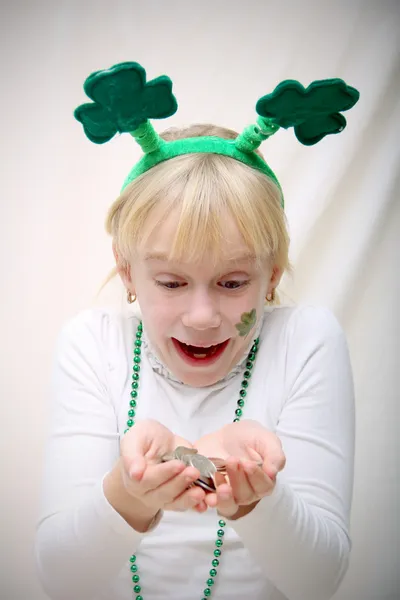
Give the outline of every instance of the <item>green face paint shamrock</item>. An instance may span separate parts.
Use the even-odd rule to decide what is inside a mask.
[[[235,326],[238,331],[240,336],[244,337],[249,333],[254,326],[256,322],[256,311],[257,310],[253,309],[249,312],[242,313],[241,318],[241,322],[235,325]]]
[[[346,119],[339,113],[353,107],[359,99],[359,93],[355,88],[348,86],[342,79],[329,79],[327,80],[315,81],[305,88],[297,81],[291,80],[284,81],[277,86],[273,92],[259,99],[256,106],[257,113],[268,121],[271,120],[276,124],[284,128],[293,127],[297,138],[303,145],[312,145],[318,142],[328,134],[340,133],[346,125]]]
[[[84,85],[85,92],[94,102],[81,105],[74,112],[75,118],[82,123],[86,135],[92,142],[99,143],[107,142],[118,132],[133,132],[150,118],[165,118],[175,113],[177,109],[177,103],[172,91],[172,81],[166,76],[161,76],[146,83],[146,72],[139,64],[132,62],[125,62],[108,69],[94,73],[87,78]]]

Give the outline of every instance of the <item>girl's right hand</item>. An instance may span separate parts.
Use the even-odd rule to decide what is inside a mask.
[[[138,421],[134,427],[123,438],[121,444],[121,461],[122,479],[125,490],[133,498],[137,500],[150,511],[166,510],[181,511],[196,507],[197,511],[202,512],[207,510],[204,490],[198,487],[188,487],[201,475],[195,467],[186,467],[183,462],[176,460],[160,463],[161,456],[173,452],[177,446],[193,447],[189,442],[175,435],[168,429],[160,423],[154,420]]]

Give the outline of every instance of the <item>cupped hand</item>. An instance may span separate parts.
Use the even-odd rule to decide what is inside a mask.
[[[177,446],[193,447],[191,443],[186,440],[175,435],[158,421],[152,420],[144,420],[136,423],[134,428],[127,432],[122,441],[120,451],[121,455],[122,475],[123,484],[129,495],[138,500],[146,507],[155,511],[164,510],[183,511],[196,506],[196,510],[202,512],[208,508],[205,502],[205,493],[200,487],[189,487],[200,475],[199,471],[193,467],[187,467],[180,461],[176,460],[160,463],[160,458],[164,455],[173,452]]]
[[[217,473],[215,479],[217,489],[216,493],[208,493],[205,499],[207,506],[217,508],[220,515],[229,518],[238,518],[251,511],[260,499],[271,494],[275,488],[276,476],[285,466],[285,457],[280,440],[276,435],[255,421],[248,420],[227,425],[215,432],[201,438],[195,445],[199,452],[209,457],[219,457],[226,460],[227,480],[222,474]]]

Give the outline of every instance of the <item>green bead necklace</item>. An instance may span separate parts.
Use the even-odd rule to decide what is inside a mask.
[[[134,344],[133,371],[132,376],[130,407],[128,412],[127,429],[123,432],[126,434],[135,423],[134,418],[135,418],[138,395],[140,372],[142,336],[143,332],[142,322],[140,322],[137,328],[136,337]],[[244,373],[234,418],[232,422],[239,422],[242,416],[248,387],[258,349],[259,339],[257,337],[254,341],[246,361],[246,369]],[[216,549],[213,552],[214,557],[211,563],[212,567],[209,573],[210,577],[206,580],[206,587],[203,591],[204,596],[201,600],[206,600],[211,596],[214,583],[222,552],[224,529],[226,522],[221,519],[218,522],[217,538],[215,542]],[[138,567],[136,563],[136,555],[133,554],[130,558],[130,570],[132,574],[133,591],[136,595],[136,600],[145,600],[141,594],[140,576],[138,574]]]

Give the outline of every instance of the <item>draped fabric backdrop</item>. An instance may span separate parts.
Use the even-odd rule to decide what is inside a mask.
[[[81,84],[89,73],[129,59],[143,63],[150,79],[163,73],[171,76],[180,107],[177,114],[157,127],[212,121],[239,130],[254,119],[254,102],[284,78],[295,78],[307,85],[314,79],[339,76],[361,91],[360,102],[346,116],[349,124],[342,134],[329,137],[314,147],[301,147],[291,131],[281,131],[261,148],[283,184],[292,243],[291,256],[295,274],[284,285],[292,300],[326,305],[334,311],[346,330],[351,351],[357,398],[357,452],[352,523],[353,551],[350,569],[335,599],[340,600],[394,600],[400,597],[398,558],[399,524],[398,446],[399,348],[399,271],[397,258],[400,218],[399,186],[400,170],[400,1],[314,0],[277,2],[257,0],[164,0],[16,1],[0,4],[1,90],[1,259],[2,263],[1,360],[1,524],[0,597],[5,600],[45,600],[34,571],[32,544],[38,509],[42,454],[48,423],[48,380],[55,338],[64,321],[78,311],[95,303],[122,302],[120,287],[114,282],[99,299],[95,295],[113,265],[111,246],[103,228],[105,214],[139,152],[129,135],[120,137],[103,146],[91,145],[72,116],[73,108],[86,100]]]

